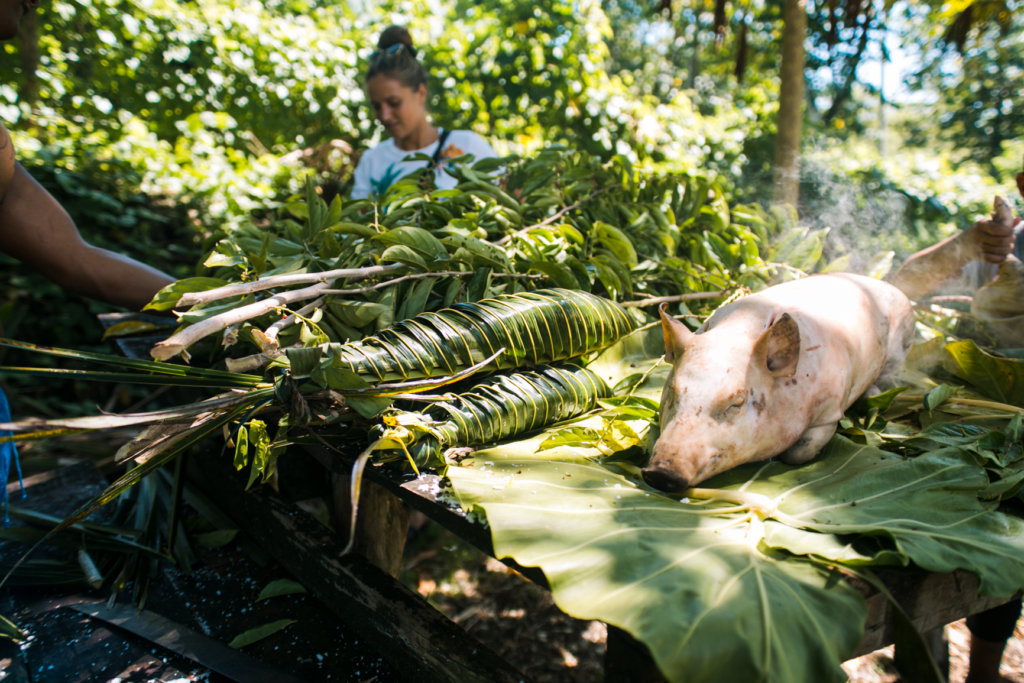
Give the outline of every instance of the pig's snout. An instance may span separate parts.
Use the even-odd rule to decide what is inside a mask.
[[[671,492],[680,492],[690,487],[689,481],[678,473],[664,467],[660,464],[653,464],[642,470],[642,475],[646,483],[660,490]]]

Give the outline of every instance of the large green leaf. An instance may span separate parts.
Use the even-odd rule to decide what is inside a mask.
[[[708,488],[691,490],[682,503],[645,489],[635,481],[593,461],[593,450],[564,447],[539,452],[535,439],[484,450],[447,472],[462,505],[485,511],[497,554],[544,571],[559,607],[577,618],[599,619],[621,627],[646,644],[663,672],[672,680],[831,680],[860,637],[863,605],[845,582],[834,580],[807,560],[816,558],[848,566],[910,564],[938,573],[962,568],[979,574],[983,594],[1007,596],[1024,586],[1024,520],[997,511],[978,500],[989,479],[968,452],[953,447],[908,459],[836,437],[817,460],[798,468],[775,462],[745,465],[707,481]]]
[[[708,484],[755,500],[759,506],[766,506],[770,516],[792,527],[839,535],[876,535],[891,538],[893,548],[903,559],[931,572],[944,572],[965,568],[978,574],[983,594],[1007,597],[1024,586],[1024,565],[1018,561],[1024,554],[1024,519],[999,512],[977,498],[989,484],[985,472],[966,451],[950,447],[909,459],[835,437],[816,460],[796,469],[778,462],[741,467],[709,480]],[[829,556],[824,547],[815,554]],[[843,555],[830,558],[843,562]],[[786,546],[792,553],[802,550]]]
[[[791,559],[760,544],[763,522],[747,510],[723,515],[706,506],[683,503],[640,488],[635,482],[585,459],[567,457],[574,449],[556,449],[555,456],[529,456],[535,441],[481,451],[462,467],[449,468],[448,475],[463,506],[483,509],[491,526],[496,554],[544,570],[559,608],[578,618],[602,620],[624,629],[646,644],[660,668],[672,680],[701,681],[740,680],[813,681],[843,680],[839,662],[851,653],[860,637],[865,615],[862,600],[852,588],[809,562]]]
[[[980,349],[973,341],[965,340],[946,345],[945,349],[948,355],[946,366],[949,371],[973,385],[982,393],[997,400],[1019,406],[1024,406],[1024,361],[993,356]]]

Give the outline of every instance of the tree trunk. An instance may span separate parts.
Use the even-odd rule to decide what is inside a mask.
[[[696,81],[701,69],[701,43],[700,39],[701,33],[700,18],[705,8],[705,4],[704,0],[700,0],[695,7],[695,20],[692,30],[693,35],[692,46],[692,52],[690,56],[690,62],[687,81],[687,88],[693,90],[696,86]],[[685,13],[680,13],[680,22],[677,22],[676,31],[677,40],[683,33],[683,17],[685,17]]]
[[[21,20],[19,27],[19,48],[21,65],[24,76],[24,80],[18,95],[21,102],[30,106],[34,104],[37,98],[39,89],[39,81],[37,70],[40,54],[38,34],[39,16],[37,12],[31,11],[25,14]]]
[[[804,46],[807,24],[805,0],[784,0],[783,14],[782,57],[780,71],[780,104],[777,119],[777,135],[774,159],[773,182],[773,203],[778,204],[789,204],[796,209],[799,196],[799,173],[800,145],[803,115],[805,51]]]
[[[871,21],[870,8],[864,14],[856,51],[847,59],[843,73],[844,78],[842,86],[837,90],[829,109],[823,118],[824,124],[829,124],[839,113],[845,103],[852,96],[853,86],[857,76],[857,71],[867,48]],[[884,74],[884,61],[881,68]]]

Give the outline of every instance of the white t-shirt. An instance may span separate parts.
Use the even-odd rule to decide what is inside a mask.
[[[357,199],[365,198],[373,194],[381,194],[398,179],[424,167],[425,161],[405,161],[407,156],[419,153],[433,156],[440,141],[440,136],[438,140],[419,150],[403,150],[397,147],[393,139],[386,140],[363,154],[354,172],[354,184],[351,196]],[[475,160],[497,156],[492,147],[478,134],[465,130],[452,130],[447,139],[440,158],[450,158],[471,154]],[[436,187],[443,189],[453,188],[457,183],[455,178],[444,171],[446,164],[441,163],[435,173]]]

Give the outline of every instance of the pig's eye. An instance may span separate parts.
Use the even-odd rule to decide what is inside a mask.
[[[719,408],[716,412],[719,419],[728,419],[734,417],[746,402],[746,392],[741,390],[731,395],[721,403]]]

